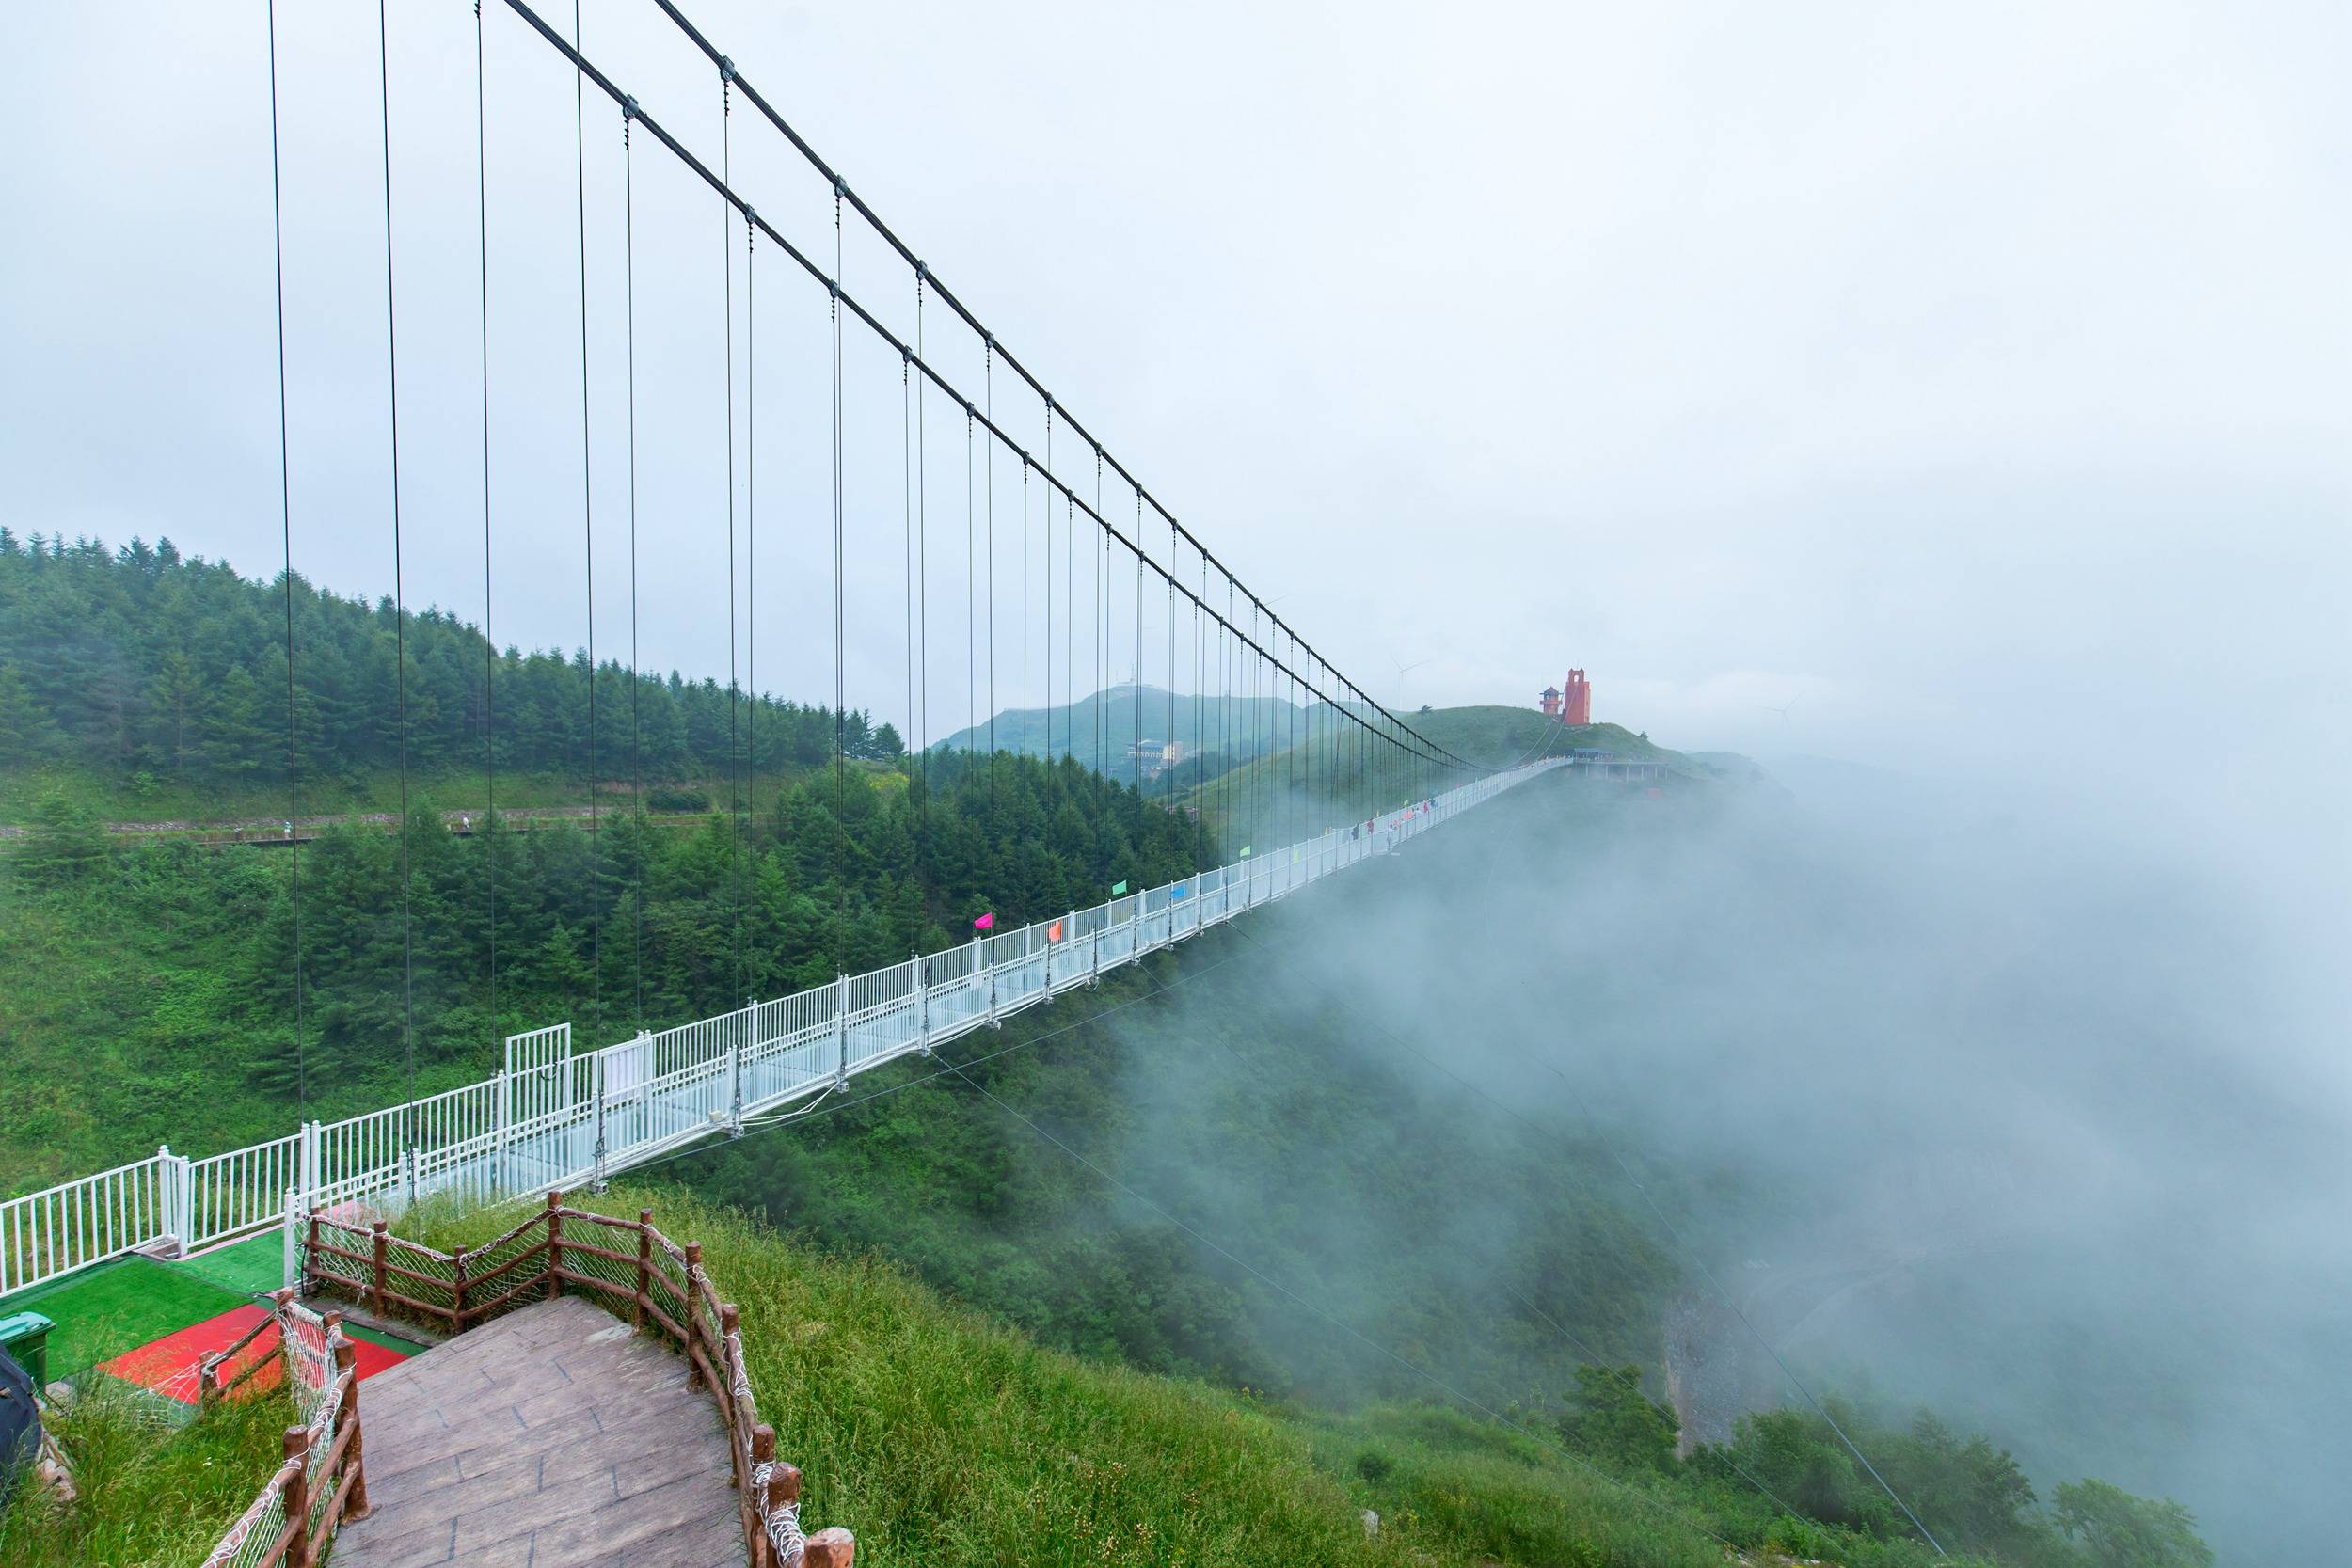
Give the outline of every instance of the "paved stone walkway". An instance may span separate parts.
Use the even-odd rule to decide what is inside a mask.
[[[443,1563],[484,1568],[740,1568],[746,1561],[724,1427],[707,1393],[688,1389],[685,1360],[594,1305],[566,1296],[500,1318],[368,1380],[359,1391],[371,1515],[338,1531],[329,1568],[416,1568]]]

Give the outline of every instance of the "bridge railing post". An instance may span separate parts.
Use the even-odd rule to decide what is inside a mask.
[[[184,1202],[185,1193],[179,1163],[166,1143],[158,1147],[155,1158],[155,1187],[158,1197],[157,1240],[168,1238],[174,1243],[174,1256],[184,1253],[186,1237]]]
[[[495,1099],[491,1185],[494,1192],[503,1196],[506,1187],[507,1155],[512,1119],[512,1070],[501,1067],[497,1076],[497,1087]]]
[[[849,998],[849,975],[840,974],[836,982],[835,1030],[838,1047],[836,1075],[836,1083],[846,1083],[850,1073],[848,1019]]]
[[[931,1053],[928,1004],[929,998],[927,961],[920,953],[913,953],[910,959],[916,1000],[916,1043],[921,1053],[927,1056]]]
[[[743,1059],[747,1045],[755,1054],[757,1044],[759,1001],[755,996],[748,1000],[744,1015],[745,1022],[743,1029],[730,1032],[729,1056],[731,1093],[729,1125],[731,1132],[739,1135],[743,1129]]]
[[[590,1056],[591,1087],[594,1102],[594,1132],[592,1190],[601,1191],[606,1184],[607,1130],[606,1056],[599,1051]]]
[[[303,1200],[299,1187],[290,1187],[285,1190],[281,1227],[282,1237],[282,1259],[281,1287],[292,1288],[298,1284],[301,1248],[300,1243]]]

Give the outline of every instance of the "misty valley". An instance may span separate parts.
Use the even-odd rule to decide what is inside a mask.
[[[2152,1565],[2324,1557],[2324,1525],[2263,1499],[2265,1472],[2324,1491],[2344,1415],[2283,1399],[2303,1370],[2340,1364],[2341,1324],[2289,1291],[2213,1175],[2259,1116],[2280,1172],[2328,1153],[2215,1046],[2261,1009],[2200,968],[2118,964],[2119,951],[2226,947],[2232,911],[2194,878],[2153,873],[2113,838],[1995,801],[1920,800],[1890,775],[1808,792],[1735,757],[1688,757],[1611,731],[1665,771],[1635,783],[1557,770],[1368,866],[960,1042],[883,1069],[784,1124],[678,1150],[615,1192],[733,1228],[782,1291],[898,1303],[854,1338],[810,1319],[828,1378],[883,1378],[945,1431],[989,1419],[983,1394],[919,1381],[1014,1342],[1060,1401],[1109,1423],[1165,1386],[1211,1449],[1244,1418],[1289,1497],[1345,1499],[1376,1531],[1301,1516],[1297,1561],[1397,1546],[1443,1561],[1705,1563],[1722,1550],[1863,1564],[1966,1561]],[[179,651],[238,658],[238,614],[274,591],[199,562],[11,539],[0,561],[0,733],[10,759],[0,985],[10,998],[0,1142],[12,1192],[139,1155],[167,1136],[226,1147],[402,1097],[456,1084],[480,1076],[499,1036],[562,1017],[601,1039],[949,946],[981,910],[1018,923],[1169,878],[1361,804],[1373,782],[1330,760],[1313,795],[1267,743],[1147,791],[1061,757],[907,752],[893,731],[828,765],[817,709],[777,708],[770,771],[733,780],[696,762],[695,686],[649,685],[685,711],[654,770],[668,813],[612,792],[600,816],[470,833],[474,780],[453,759],[421,770],[405,832],[350,815],[304,835],[298,996],[293,853],[110,823],[126,798],[267,788],[240,758],[238,685]],[[1167,1454],[1103,1433],[1087,1465],[1129,1466],[1117,1497],[1047,1450],[1008,1456],[957,1508],[1004,1521],[1033,1506],[1111,1531],[1205,1507]],[[861,1533],[917,1560],[981,1560],[911,1478],[912,1434],[804,1424],[798,1452],[866,1475],[853,1495]],[[550,659],[501,720],[516,794],[562,800],[588,672]],[[1471,707],[1424,715],[1432,733],[1497,767],[1552,743],[1538,714]],[[386,637],[365,605],[312,597],[321,640]],[[363,800],[378,784],[361,741],[330,739],[332,786]],[[325,684],[304,694],[324,725],[373,721]],[[438,621],[413,640],[426,657],[472,634]]]

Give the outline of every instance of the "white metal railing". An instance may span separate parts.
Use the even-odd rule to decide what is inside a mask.
[[[879,1065],[961,1037],[1377,854],[1562,762],[1554,758],[1494,775],[1411,807],[1167,884],[803,990],[575,1055],[568,1023],[512,1037],[501,1072],[474,1084],[193,1162],[164,1148],[147,1159],[0,1203],[0,1295],[137,1249],[185,1251],[283,1223],[311,1208],[355,1202],[394,1212],[430,1193],[487,1200],[599,1179],[823,1089]]]
[[[177,1234],[187,1164],[165,1148],[152,1156],[0,1204],[0,1292],[16,1290]]]

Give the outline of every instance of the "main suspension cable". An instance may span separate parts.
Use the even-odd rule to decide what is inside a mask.
[[[906,345],[882,323],[880,319],[841,286],[837,277],[829,275],[771,225],[755,217],[749,206],[735,193],[723,174],[715,173],[655,119],[641,109],[638,118],[657,139],[691,172],[707,183],[728,203],[740,209],[751,219],[814,280],[826,287],[836,303],[836,309],[845,309],[893,348],[903,351]],[[508,8],[530,24],[554,50],[583,69],[589,80],[619,103],[627,96],[591,63],[585,62],[564,38],[545,23],[525,0],[504,0]],[[944,391],[962,402],[993,439],[989,451],[989,462],[993,467],[993,442],[1002,442],[1029,467],[1036,464],[993,419],[993,410],[986,416],[979,415],[970,400],[961,397],[934,366],[918,357],[914,366],[925,377],[939,385]],[[1222,619],[1217,612],[1210,609],[1193,590],[1163,570],[1154,562],[1152,569],[1168,578],[1172,588],[1194,602],[1196,610],[1207,610],[1213,618]],[[1171,555],[1179,538],[1197,544],[1188,532],[1169,519],[1171,533]],[[1416,735],[1417,745],[1413,748],[1417,756],[1433,759],[1437,753],[1430,750],[1425,740]],[[993,358],[997,347],[991,338],[987,341],[991,380],[988,395],[993,404]],[[1047,487],[1076,499],[1069,486],[1048,476]],[[1471,771],[1483,771],[1447,752],[1448,764]],[[844,189],[836,192],[837,198],[845,198],[854,204],[856,198]],[[1106,462],[1123,477],[1127,476],[1106,453]],[[1203,562],[1213,562],[1214,559],[1201,549]],[[991,673],[993,682],[994,661],[992,640]],[[1314,651],[1300,639],[1298,643],[1311,654]],[[1108,527],[1107,520],[1097,517],[1098,524]],[[992,689],[992,721],[994,717],[994,703]],[[729,75],[729,80],[739,82],[739,76]],[[1384,708],[1382,714],[1393,721]],[[991,488],[992,508],[993,497],[992,482]],[[732,73],[732,65],[724,69]]]
[[[1042,382],[997,341],[968,307],[915,256],[914,252],[779,113],[671,0],[656,0],[656,4],[707,59],[730,72],[743,90],[747,101],[810,165],[908,266],[920,270],[944,303],[1042,399],[1050,397]],[[1205,547],[1117,458],[1104,453],[1113,471],[1137,490],[1176,534],[1187,540],[1207,562],[1225,569]],[[1091,443],[1096,439],[1064,408],[1064,421],[1073,435]],[[1379,711],[1423,747],[1432,744],[1384,708]],[[525,0],[506,1],[528,20],[533,19]],[[1445,752],[1454,763],[1468,769],[1472,765]],[[1300,641],[1310,655],[1316,650]]]

